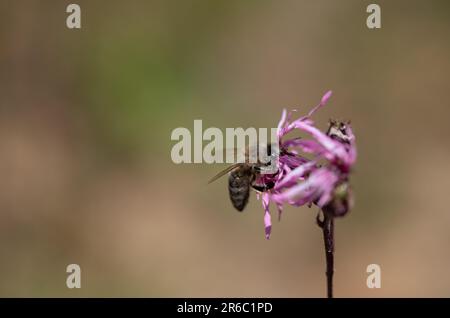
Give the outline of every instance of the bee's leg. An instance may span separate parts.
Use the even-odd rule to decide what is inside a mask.
[[[252,188],[256,190],[256,191],[263,192],[267,191],[273,188],[275,184],[273,182],[269,182],[268,184],[261,185],[257,185],[253,184],[252,187]]]
[[[252,171],[256,173],[260,173],[261,171],[261,167],[254,165],[256,166],[252,166]]]

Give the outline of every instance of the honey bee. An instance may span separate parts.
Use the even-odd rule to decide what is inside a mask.
[[[242,213],[248,202],[250,194],[250,187],[257,191],[262,192],[269,190],[274,187],[273,183],[261,185],[255,183],[263,168],[268,166],[271,163],[262,163],[258,161],[257,163],[250,163],[248,159],[248,147],[245,153],[245,162],[231,165],[213,177],[208,183],[211,183],[228,173],[229,174],[228,181],[228,189],[231,202],[235,209]],[[271,144],[267,144],[267,152],[268,156],[273,156],[271,149]]]

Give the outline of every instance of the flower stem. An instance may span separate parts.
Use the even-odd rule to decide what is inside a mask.
[[[334,220],[333,216],[325,212],[322,213],[324,217],[322,221],[317,218],[318,225],[322,228],[325,248],[326,264],[327,289],[327,298],[333,298],[333,284],[334,262]]]

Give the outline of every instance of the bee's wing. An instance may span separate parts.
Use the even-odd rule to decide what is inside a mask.
[[[246,162],[248,162],[249,158],[249,147],[248,145],[244,148],[239,148],[235,147],[223,148],[216,150],[215,154],[220,156],[227,162],[229,162],[228,159],[231,155],[231,162],[241,163]]]
[[[223,148],[219,150],[216,150],[225,158],[227,158],[229,155],[233,157],[231,158],[234,158],[240,154],[243,151],[235,147],[232,148]]]
[[[238,164],[234,164],[226,168],[217,174],[212,178],[209,180],[208,184],[212,183],[213,182],[226,174],[230,172],[236,168],[242,165],[241,163],[236,163]]]

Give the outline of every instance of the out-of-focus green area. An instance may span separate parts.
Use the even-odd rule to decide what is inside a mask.
[[[450,136],[448,90],[450,75],[450,7],[448,1],[377,1],[382,10],[382,29],[370,31],[366,26],[368,1],[353,0],[339,1],[77,1],[82,11],[82,30],[69,30],[65,26],[67,1],[0,1],[0,291],[0,296],[234,296],[321,297],[325,295],[324,255],[321,232],[315,224],[316,208],[287,208],[280,223],[274,222],[271,241],[264,240],[262,209],[254,194],[244,214],[236,213],[229,202],[225,179],[208,186],[206,181],[224,166],[200,164],[174,165],[170,158],[172,130],[177,127],[193,128],[193,119],[202,119],[205,127],[276,127],[283,108],[296,108],[303,114],[316,104],[327,89],[335,91],[330,103],[315,116],[319,125],[325,129],[328,118],[351,119],[356,134],[359,156],[352,180],[356,201],[354,211],[336,222],[336,297],[450,296],[449,214],[447,196],[450,183]],[[78,263],[82,270],[82,289],[70,291],[66,286],[66,265]],[[366,267],[374,262],[382,268],[382,289],[371,290],[366,287]]]

